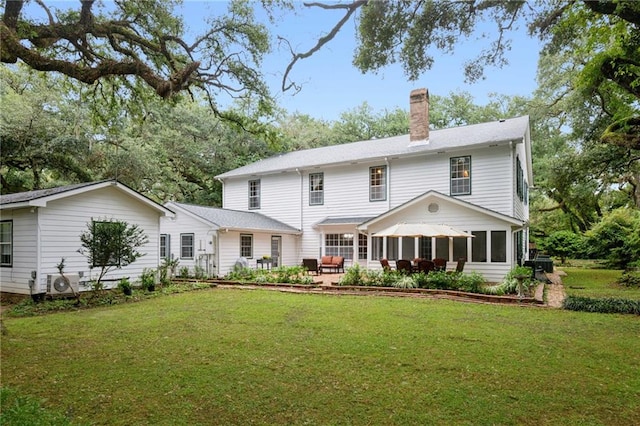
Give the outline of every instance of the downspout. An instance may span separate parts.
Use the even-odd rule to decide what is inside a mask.
[[[215,178],[221,183],[222,189],[222,206],[224,209],[225,199],[224,195],[225,193],[225,188],[224,181],[223,179],[218,177],[219,178]]]
[[[391,172],[390,163],[387,156],[386,158],[385,156],[384,160],[387,167],[387,211],[391,209]]]
[[[303,175],[299,168],[295,168],[296,171],[300,177],[300,200],[299,204],[300,216],[300,225],[299,229],[301,233],[297,241],[298,248],[297,251],[300,255],[302,247],[301,246],[303,230],[303,200],[304,182]],[[298,259],[298,263],[302,261],[302,259]]]
[[[36,277],[33,277],[35,283],[34,288],[35,286],[36,293],[43,293],[47,291],[41,291],[41,261],[42,255],[41,232],[41,228],[39,220],[39,208],[35,206],[36,222],[36,228],[37,232],[36,239],[37,239],[36,246],[36,254],[37,252],[36,261]]]
[[[303,175],[300,169],[296,168],[295,170],[298,174],[300,177],[300,204],[299,208],[300,212],[300,226],[299,228],[302,232],[303,226],[303,194],[304,188],[303,184],[304,182]]]

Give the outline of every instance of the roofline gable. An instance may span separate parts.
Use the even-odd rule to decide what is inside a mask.
[[[165,207],[167,208],[179,210],[179,212],[183,213],[188,216],[206,225],[215,227],[216,230],[221,227],[217,224],[190,211],[178,203],[173,201],[168,201],[170,202],[165,203]]]
[[[88,192],[112,186],[119,190],[136,199],[151,208],[161,213],[165,216],[170,217],[174,215],[174,212],[162,205],[136,191],[124,184],[115,180],[105,180],[78,186],[73,185],[67,190],[63,190],[48,195],[36,196],[32,199],[13,203],[0,204],[0,209],[12,209],[28,207],[46,207],[49,202],[82,194]]]
[[[374,218],[362,223],[356,227],[360,230],[366,231],[369,226],[394,214],[404,209],[424,201],[429,198],[435,198],[455,204],[461,207],[485,214],[512,224],[518,226],[523,226],[524,222],[515,218],[474,204],[457,198],[446,195],[438,191],[430,190],[422,194],[379,215]]]

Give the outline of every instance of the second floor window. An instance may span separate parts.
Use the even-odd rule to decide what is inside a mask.
[[[454,157],[450,159],[450,174],[451,178],[450,189],[451,195],[467,195],[471,194],[471,156],[465,156],[463,157]]]
[[[386,200],[386,166],[379,166],[375,167],[370,167],[370,201],[382,201]]]
[[[248,194],[249,192],[248,203],[249,209],[260,209],[260,179],[256,180],[250,180],[248,183]]]
[[[324,202],[324,177],[323,173],[314,173],[309,175],[309,205],[322,205]]]
[[[180,234],[180,257],[184,259],[194,259],[194,234]]]
[[[522,201],[524,201],[524,175],[521,163],[519,157],[516,157],[516,191],[518,198]]]

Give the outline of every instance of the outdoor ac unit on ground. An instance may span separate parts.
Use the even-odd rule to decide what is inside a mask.
[[[65,274],[64,276],[60,275],[47,275],[47,295],[73,295],[75,290],[76,294],[79,290],[79,274]]]

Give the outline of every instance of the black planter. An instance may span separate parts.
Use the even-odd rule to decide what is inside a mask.
[[[127,296],[131,296],[132,294],[132,289],[130,288],[123,288],[123,294]]]
[[[150,293],[151,292],[155,291],[155,285],[149,285],[147,289]]]

